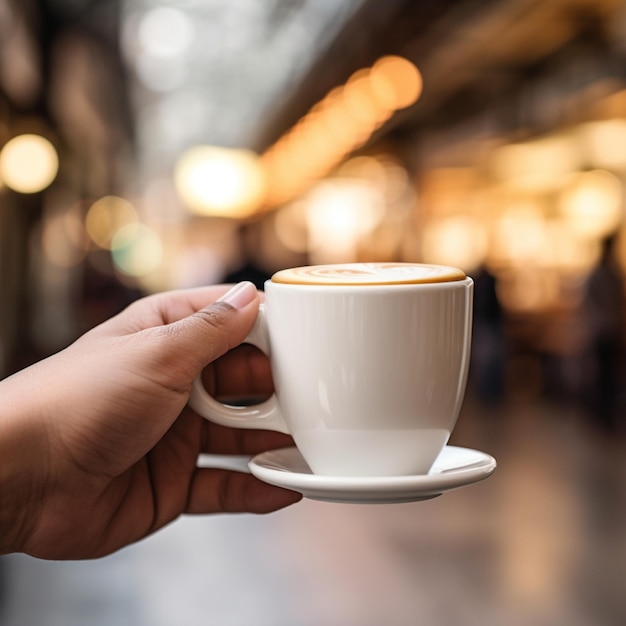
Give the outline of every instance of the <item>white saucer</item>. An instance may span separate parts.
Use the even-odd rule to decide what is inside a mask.
[[[300,492],[307,498],[329,502],[374,504],[410,502],[434,498],[446,491],[480,481],[491,475],[496,467],[496,460],[486,453],[462,447],[446,446],[438,457],[429,474],[421,475],[382,477],[342,477],[314,475],[297,449],[293,447],[270,451],[258,455],[249,462],[249,470],[259,479],[271,484]]]

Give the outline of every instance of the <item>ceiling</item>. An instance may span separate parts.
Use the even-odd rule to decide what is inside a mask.
[[[599,71],[620,72],[625,49],[626,12],[620,0],[379,0],[9,0],[24,15],[38,41],[45,88],[55,43],[64,35],[79,33],[100,45],[100,56],[89,57],[83,75],[100,68],[104,55],[111,68],[106,86],[90,97],[95,108],[107,100],[109,112],[98,132],[105,135],[114,123],[131,137],[140,174],[147,178],[167,171],[184,148],[197,144],[250,148],[261,153],[331,89],[345,81],[356,69],[368,66],[385,54],[402,54],[416,63],[423,75],[425,88],[419,103],[396,115],[377,135],[407,138],[432,124],[445,126],[491,104],[506,101],[526,81],[541,75],[546,66],[565,75],[556,88],[584,82],[587,73],[595,80]],[[67,129],[76,124],[75,95],[59,107]],[[588,49],[582,56],[567,48],[575,41]],[[51,115],[45,96],[38,108]],[[602,69],[588,67],[595,54]],[[97,126],[88,121],[85,132]]]
[[[153,167],[165,166],[187,145],[201,143],[229,147],[249,147],[282,98],[295,90],[310,69],[313,62],[321,56],[362,4],[362,0],[234,0],[227,2],[223,0],[121,0],[121,47],[129,69],[139,148]]]

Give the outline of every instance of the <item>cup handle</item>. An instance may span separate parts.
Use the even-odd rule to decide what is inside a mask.
[[[208,394],[202,382],[200,375],[193,382],[188,404],[193,410],[206,419],[218,424],[230,427],[256,429],[272,430],[290,434],[279,407],[275,393],[265,401],[260,404],[240,407],[223,404]],[[270,357],[270,346],[265,305],[262,303],[259,308],[258,316],[252,329],[243,343],[248,343],[255,346]]]

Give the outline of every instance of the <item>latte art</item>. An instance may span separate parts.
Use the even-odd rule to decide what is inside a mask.
[[[463,280],[467,277],[464,272],[456,268],[437,265],[409,263],[352,263],[329,265],[307,266],[282,270],[273,275],[271,280],[275,283],[322,285],[384,285],[449,282]]]

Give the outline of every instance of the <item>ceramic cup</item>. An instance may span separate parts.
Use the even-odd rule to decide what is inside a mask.
[[[209,420],[232,427],[271,429],[289,433],[314,474],[337,476],[389,476],[426,474],[447,442],[459,414],[465,390],[470,353],[473,281],[458,269],[424,264],[372,263],[305,267],[279,271],[265,285],[266,301],[261,305],[257,322],[245,342],[255,345],[270,357],[275,394],[262,404],[246,407],[226,406],[208,395],[199,378],[194,383],[190,399],[191,408]]]

